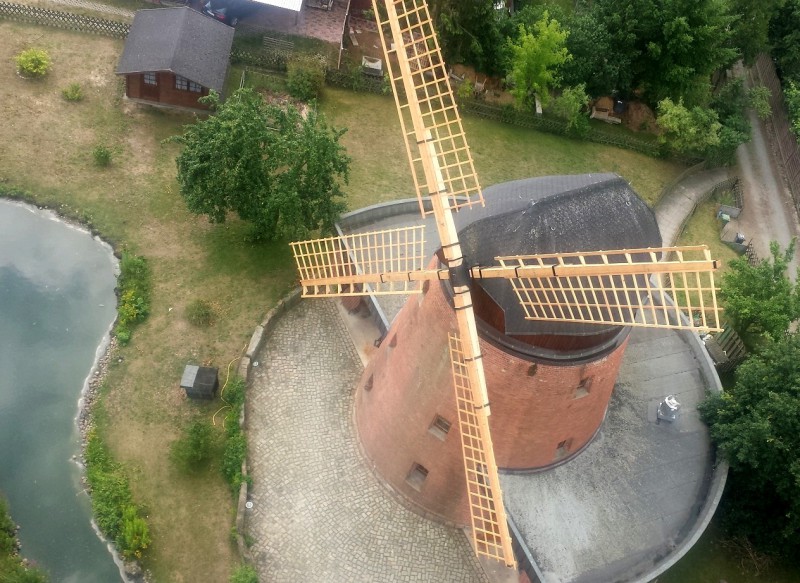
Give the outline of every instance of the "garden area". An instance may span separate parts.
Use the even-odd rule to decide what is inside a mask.
[[[235,361],[265,313],[297,283],[287,241],[252,242],[248,225],[232,216],[221,226],[189,212],[179,191],[175,161],[181,145],[166,140],[196,120],[194,115],[137,105],[123,99],[123,82],[113,74],[122,49],[122,41],[0,21],[0,111],[6,121],[0,129],[0,196],[24,192],[29,199],[89,225],[122,252],[146,258],[150,274],[149,318],[134,330],[128,345],[118,347],[95,411],[96,435],[130,480],[131,493],[149,525],[151,542],[141,562],[160,581],[226,581],[239,561],[232,533],[236,499],[223,475],[225,433],[221,400],[201,404],[187,400],[178,382],[186,362],[219,367],[223,384],[228,364]],[[600,144],[579,141],[467,115],[464,124],[483,186],[531,176],[613,171],[624,177],[651,206],[663,188],[685,169],[682,164]],[[327,86],[317,106],[334,127],[347,129],[341,140],[352,160],[348,185],[343,185],[349,209],[414,195],[392,96],[355,92]],[[29,47],[45,49],[52,62],[49,73],[40,79],[23,79],[15,70],[14,57]],[[707,242],[725,261],[728,248],[718,248],[708,209],[702,206],[687,228],[684,243]],[[265,95],[279,96],[285,89],[284,76],[247,71],[243,83]],[[204,443],[204,463],[188,472],[180,458],[192,455],[172,445],[194,437]],[[239,86],[244,68],[232,67],[228,87]]]

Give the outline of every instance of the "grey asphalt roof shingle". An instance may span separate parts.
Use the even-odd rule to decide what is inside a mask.
[[[614,174],[587,174],[571,176],[555,176],[512,181],[485,188],[486,207],[460,213],[455,217],[463,253],[469,265],[494,265],[496,256],[561,253],[656,247],[661,246],[661,238],[655,215],[622,178]],[[482,280],[478,282],[505,312],[506,334],[596,334],[607,328],[594,325],[555,323],[526,320],[521,306],[511,285],[506,280]]]
[[[223,91],[234,33],[234,29],[186,7],[137,10],[116,73],[125,74],[153,71],[170,71],[221,94]]]

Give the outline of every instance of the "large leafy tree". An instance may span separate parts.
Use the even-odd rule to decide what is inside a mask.
[[[770,22],[775,16],[785,0],[729,0],[731,14],[736,18],[732,25],[733,33],[733,43],[739,48],[746,63],[752,63],[757,54],[769,48],[769,28]]]
[[[230,211],[252,224],[254,239],[301,238],[313,230],[332,231],[335,220],[345,208],[341,183],[347,181],[350,160],[339,140],[345,131],[329,127],[323,116],[312,109],[304,118],[294,106],[279,107],[268,103],[250,89],[241,89],[221,105],[215,95],[210,100],[217,110],[215,115],[187,127],[184,134],[172,138],[185,146],[177,159],[179,187],[190,211],[207,215],[212,222],[223,223]]]
[[[750,346],[755,345],[764,334],[776,340],[787,331],[791,323],[800,316],[800,287],[789,279],[786,273],[790,262],[794,255],[795,240],[783,252],[775,240],[770,244],[771,258],[762,259],[756,266],[751,265],[745,257],[734,259],[729,264],[729,270],[723,277],[721,285],[720,295],[726,315],[732,320],[737,331]]]
[[[593,7],[598,17],[612,36],[613,58],[621,57],[631,62],[629,86],[623,84],[627,79],[621,76],[619,89],[623,91],[642,89],[653,104],[667,97],[675,101],[682,99],[689,106],[702,104],[708,99],[710,75],[716,70],[730,66],[739,55],[731,42],[733,17],[729,15],[727,3],[723,0],[596,0]]]
[[[785,4],[780,8],[770,24],[769,37],[773,48],[772,53],[776,60],[784,78],[789,77],[800,78],[800,0],[785,0]]]
[[[448,63],[467,63],[474,66],[476,70],[486,74],[493,75],[502,73],[503,64],[501,54],[503,42],[502,28],[510,19],[505,11],[495,10],[494,0],[435,0],[431,3],[431,15],[435,24],[445,59]]]
[[[680,154],[691,156],[703,156],[709,149],[719,145],[721,125],[716,112],[710,109],[697,106],[690,108],[685,106],[682,101],[676,103],[667,98],[659,102],[657,109],[657,123],[663,129],[660,139],[668,148]]]
[[[559,79],[558,70],[570,57],[565,45],[568,32],[562,28],[558,21],[549,17],[549,13],[545,11],[540,19],[530,27],[520,24],[519,35],[516,41],[509,40],[508,48],[510,53],[511,75],[514,85],[512,92],[517,104],[522,108],[532,109],[537,95],[543,104],[547,104],[550,90],[558,85]]]
[[[699,406],[700,413],[710,427],[711,437],[730,466],[729,480],[723,504],[723,521],[736,534],[745,536],[765,550],[796,557],[800,551],[800,335],[792,334],[770,341],[738,367],[734,387],[722,395],[709,398]]]

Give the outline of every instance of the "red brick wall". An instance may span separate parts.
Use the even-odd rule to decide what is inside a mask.
[[[432,282],[427,295],[409,300],[366,369],[356,395],[356,421],[362,445],[381,477],[406,498],[439,517],[461,525],[469,521],[464,493],[464,474],[446,335],[457,326],[452,311],[440,286]],[[481,341],[492,412],[490,423],[497,461],[500,467],[519,469],[540,468],[558,462],[557,449],[560,442],[569,441],[567,457],[589,442],[602,422],[624,350],[624,344],[611,355],[585,365],[560,366],[538,363],[534,376],[528,376],[533,362],[503,352],[487,342]],[[406,483],[406,477],[415,462],[424,466],[429,473],[419,492]],[[453,424],[444,441],[431,434],[429,428],[437,413]],[[592,379],[584,397],[576,390],[583,379]]]
[[[175,89],[175,74],[168,72],[157,72],[157,86],[149,86],[144,83],[144,74],[134,74],[126,75],[126,94],[129,98],[142,99],[164,104],[201,109],[209,109],[206,105],[198,103],[199,98],[208,94],[208,89],[203,87],[200,93]]]

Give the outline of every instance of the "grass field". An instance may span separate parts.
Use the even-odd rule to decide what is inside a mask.
[[[285,243],[253,245],[245,241],[247,227],[235,220],[218,227],[187,212],[174,180],[177,145],[161,143],[194,119],[190,114],[165,112],[124,102],[121,83],[113,74],[123,42],[0,21],[0,160],[0,183],[28,189],[39,202],[60,207],[89,221],[119,248],[147,256],[155,277],[150,320],[135,331],[131,345],[120,350],[110,373],[99,413],[103,435],[116,456],[128,468],[136,500],[146,508],[154,542],[144,562],[160,582],[225,582],[237,558],[229,537],[233,519],[233,499],[215,466],[198,477],[185,477],[169,462],[169,446],[189,421],[202,415],[210,418],[220,404],[199,405],[187,401],[178,387],[183,365],[188,362],[212,364],[223,368],[238,355],[260,318],[296,281]],[[566,139],[469,118],[464,123],[474,149],[476,165],[484,184],[544,174],[613,171],[625,176],[647,200],[653,201],[660,189],[683,169],[677,164],[615,149]],[[343,140],[353,160],[348,202],[352,209],[380,201],[413,196],[409,173],[391,98],[326,89],[320,106],[336,126],[350,128]],[[53,58],[53,72],[41,82],[17,77],[12,56],[31,46],[46,48]],[[199,297],[214,306],[217,322],[209,328],[193,328],[183,315],[187,305]],[[91,149],[102,144],[113,151],[112,165],[101,170],[92,163]],[[73,104],[63,99],[60,91],[73,81],[82,84],[85,100]]]

